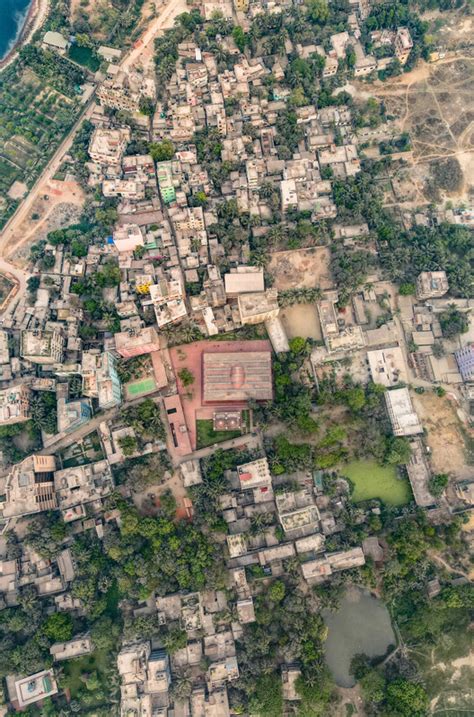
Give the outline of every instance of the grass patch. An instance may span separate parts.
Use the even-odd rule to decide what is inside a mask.
[[[200,419],[196,421],[197,441],[197,449],[203,448],[228,440],[241,436],[243,434],[248,432],[248,411],[243,411],[243,421],[242,430],[228,431],[214,431],[212,419]]]
[[[382,466],[373,461],[368,460],[353,462],[344,467],[343,474],[349,478],[354,487],[352,497],[355,503],[371,499],[378,498],[388,505],[403,505],[409,502],[412,498],[411,490],[408,481],[404,479],[399,479],[395,466]]]
[[[135,397],[146,394],[152,392],[156,389],[156,383],[153,377],[146,377],[133,382],[127,384],[125,388],[127,393],[129,397]]]
[[[65,683],[70,690],[73,699],[86,689],[81,676],[90,673],[96,672],[100,681],[107,685],[108,679],[108,671],[111,665],[110,656],[106,650],[95,650],[92,654],[63,662]],[[104,702],[103,696],[96,702],[100,704]]]
[[[95,53],[91,48],[84,47],[76,45],[71,45],[68,54],[69,58],[72,60],[94,72],[98,70],[100,66],[100,61]]]

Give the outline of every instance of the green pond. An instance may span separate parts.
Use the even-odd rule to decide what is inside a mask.
[[[328,630],[328,634],[325,646],[325,656],[326,662],[335,681],[340,687],[351,687],[356,683],[350,672],[351,659],[357,654],[364,654],[372,658],[381,657],[387,653],[388,649],[396,644],[396,640],[387,608],[382,601],[372,596],[368,591],[353,587],[346,592],[337,611],[323,610],[323,617]]]
[[[349,478],[355,487],[352,496],[353,502],[358,502],[371,499],[378,498],[388,505],[404,505],[412,499],[411,489],[408,480],[399,478],[395,466],[382,466],[371,460],[362,460],[353,462],[343,467],[341,473]]]

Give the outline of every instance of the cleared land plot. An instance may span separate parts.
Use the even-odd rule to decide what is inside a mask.
[[[411,490],[408,481],[398,478],[395,466],[380,466],[373,460],[351,462],[343,468],[343,474],[349,478],[354,485],[354,490],[352,496],[353,502],[359,502],[371,499],[378,498],[388,505],[403,505],[409,502],[412,498]]]
[[[301,337],[304,338],[311,338],[315,340],[322,340],[322,335],[320,322],[316,306],[312,304],[295,304],[280,311],[280,317],[289,338]]]
[[[474,165],[474,94],[472,90],[472,80],[474,73],[474,58],[465,56],[457,58],[450,58],[431,64],[420,63],[413,71],[384,85],[379,91],[375,90],[373,94],[385,103],[387,114],[397,117],[401,131],[409,132],[414,155],[414,159],[410,168],[410,176],[415,178],[415,191],[423,190],[423,183],[421,175],[417,180],[412,167],[424,168],[426,177],[434,161],[445,158],[455,158],[459,163],[464,175],[462,185],[458,190],[450,191],[448,195],[468,200],[469,189],[472,185],[472,172]],[[402,197],[402,201],[411,201],[406,197]],[[470,50],[466,48],[465,53],[469,54]],[[419,195],[415,200],[420,201]]]
[[[446,397],[439,397],[433,393],[427,393],[421,394],[411,393],[415,409],[421,421],[427,432],[427,443],[431,451],[431,466],[434,473],[448,472],[458,479],[466,479],[472,476],[474,461],[474,455],[469,452],[469,448],[464,437],[464,428],[456,413],[456,406]]]
[[[272,253],[267,269],[274,279],[274,286],[279,290],[284,290],[296,288],[316,288],[327,289],[333,286],[332,276],[330,270],[330,250],[326,247],[311,247],[311,248]]]

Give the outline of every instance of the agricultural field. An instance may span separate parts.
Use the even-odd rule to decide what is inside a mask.
[[[388,505],[400,506],[409,502],[412,498],[411,490],[408,481],[398,478],[396,468],[392,466],[382,466],[371,460],[351,462],[344,467],[343,474],[350,479],[354,487],[352,498],[355,503],[371,499],[378,498]]]
[[[15,63],[0,76],[0,195],[4,198],[0,208],[0,228],[4,224],[17,206],[15,195],[8,193],[15,182],[21,182],[31,187],[66,133],[72,125],[77,114],[77,100],[64,96],[52,88],[29,69],[20,68],[19,64]]]

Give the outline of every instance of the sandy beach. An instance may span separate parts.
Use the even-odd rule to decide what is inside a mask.
[[[0,62],[0,72],[13,62],[17,55],[19,49],[30,41],[33,35],[43,24],[48,14],[49,6],[49,0],[32,0],[25,22],[18,38],[14,45],[9,52]]]

